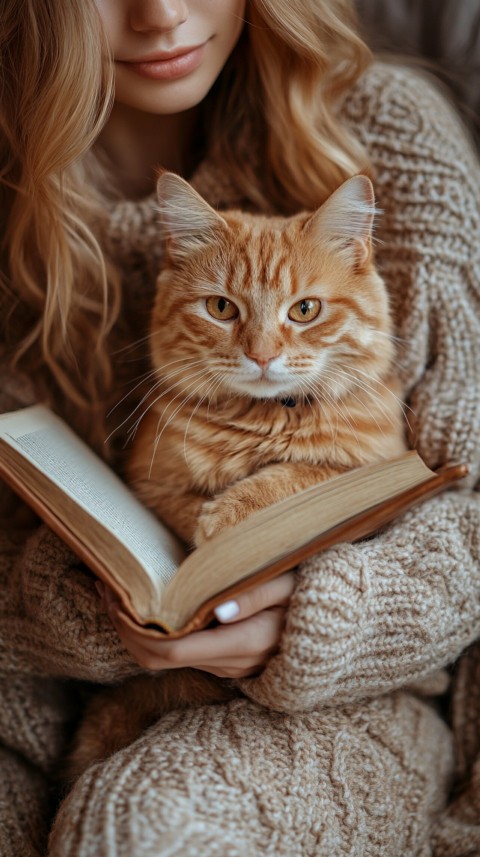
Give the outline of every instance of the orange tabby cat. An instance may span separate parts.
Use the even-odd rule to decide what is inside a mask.
[[[165,236],[165,265],[159,278],[151,328],[151,358],[156,380],[145,400],[128,467],[128,479],[141,500],[186,541],[196,545],[266,505],[355,466],[400,454],[405,448],[403,423],[394,368],[390,317],[386,289],[374,265],[372,247],[374,192],[368,177],[356,176],[344,183],[315,214],[303,213],[290,218],[271,218],[234,211],[218,214],[183,179],[166,172],[158,182],[160,214]],[[98,696],[80,732],[71,768],[76,774],[91,761],[125,745],[168,709],[229,699],[234,691],[229,683],[197,671],[175,670],[133,680]]]

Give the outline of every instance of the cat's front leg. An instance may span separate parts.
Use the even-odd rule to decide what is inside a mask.
[[[280,463],[266,466],[253,475],[238,481],[210,500],[204,502],[199,516],[194,538],[196,546],[213,537],[226,528],[233,526],[259,510],[278,502],[304,489],[338,475],[341,471],[325,465],[310,465],[302,463]]]

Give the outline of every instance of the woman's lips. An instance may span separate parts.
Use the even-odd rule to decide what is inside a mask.
[[[182,77],[194,71],[201,63],[205,49],[206,43],[196,47],[192,48],[175,55],[164,58],[153,58],[148,60],[138,61],[122,61],[121,64],[127,67],[139,75],[146,78],[154,80],[167,80]]]

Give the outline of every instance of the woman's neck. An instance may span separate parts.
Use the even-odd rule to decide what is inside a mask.
[[[154,190],[156,178],[156,170],[160,167],[187,177],[197,162],[201,154],[197,131],[198,127],[199,112],[197,108],[178,114],[165,116],[140,112],[121,104],[115,104],[96,145],[107,155],[110,164],[115,173],[117,186],[122,195],[131,199],[139,199],[149,194]]]

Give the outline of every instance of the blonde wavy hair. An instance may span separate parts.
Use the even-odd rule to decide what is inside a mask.
[[[3,0],[0,16],[0,251],[3,293],[2,320],[13,363],[34,377],[43,397],[74,413],[92,443],[100,444],[105,412],[111,401],[113,378],[110,335],[118,318],[121,304],[120,281],[112,260],[105,259],[98,237],[107,215],[100,189],[100,166],[92,148],[107,118],[114,94],[113,69],[94,0],[70,0],[66,3],[46,3],[42,0]],[[337,105],[370,62],[370,54],[358,35],[351,0],[251,0],[248,6],[248,26],[205,103],[210,147],[252,206],[286,212],[315,207],[348,176],[366,168],[365,152],[337,117]],[[251,165],[239,129],[247,123],[264,143],[256,170]]]

